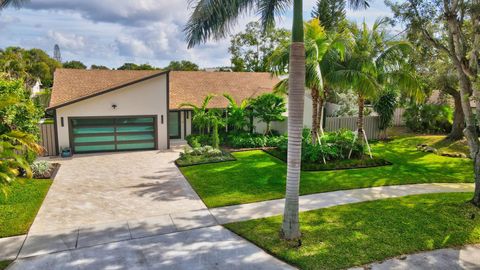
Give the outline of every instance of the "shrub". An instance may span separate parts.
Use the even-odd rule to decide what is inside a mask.
[[[228,161],[232,161],[236,159],[229,153],[221,151],[220,149],[216,149],[211,146],[206,145],[208,146],[204,146],[191,149],[192,148],[185,148],[183,153],[180,154],[180,158],[176,160],[176,164],[181,167],[184,166],[189,166],[193,165],[210,163],[217,162]]]
[[[310,132],[308,129],[304,129],[303,133],[302,156],[302,162],[311,163],[323,163],[323,157],[327,161],[347,159],[350,151],[352,148],[352,153],[351,157],[354,158],[362,157],[364,152],[364,146],[356,140],[354,143],[354,133],[349,130],[341,130],[334,132],[327,132],[321,139],[321,144],[312,144],[309,136]],[[279,150],[286,153],[287,149],[287,142],[285,139],[278,147]]]
[[[287,140],[287,136],[269,136],[257,134],[231,134],[226,137],[226,142],[230,147],[235,148],[250,148],[271,147],[278,147],[282,142]]]
[[[186,138],[185,138],[190,146],[193,148],[194,148],[207,145],[212,145],[212,137],[209,135],[201,135],[193,134],[186,136]],[[221,145],[222,141],[222,139],[220,136],[219,138],[219,142]]]
[[[30,165],[33,175],[34,178],[48,178],[52,169],[53,169],[53,165],[50,163],[46,161],[35,161]]]
[[[415,132],[428,133],[447,133],[451,131],[453,120],[453,111],[450,107],[445,105],[427,104],[423,104],[419,105],[413,105],[406,108],[404,115],[405,116],[406,126],[411,130]]]

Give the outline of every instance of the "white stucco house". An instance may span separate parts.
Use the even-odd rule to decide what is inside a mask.
[[[223,93],[229,93],[239,102],[246,98],[250,98],[272,91],[273,87],[279,80],[268,73],[183,71],[145,71],[57,69],[54,75],[54,81],[50,103],[48,110],[52,111],[55,119],[55,136],[58,153],[62,149],[68,147],[75,153],[132,150],[169,149],[171,140],[183,139],[192,132],[192,110],[180,105],[184,103],[201,104],[206,95],[211,94],[217,95],[210,104],[209,108],[227,108],[227,99],[222,97]]]

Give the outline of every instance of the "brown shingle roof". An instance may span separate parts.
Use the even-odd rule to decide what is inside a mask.
[[[257,96],[264,93],[271,92],[274,86],[279,80],[268,73],[230,72],[181,71],[172,71],[170,74],[170,109],[179,109],[182,103],[192,103],[200,106],[204,98],[209,94],[213,94],[217,96],[209,104],[209,108],[224,108],[228,104],[225,98],[222,97],[223,93],[230,93],[239,103],[244,99]],[[112,70],[88,70],[66,69],[57,69],[54,76],[54,82],[50,104],[50,108],[62,106],[80,100],[152,77],[165,73],[160,71],[134,71]]]
[[[182,103],[192,103],[196,105],[201,105],[204,99],[208,94],[212,94],[216,95],[209,104],[209,108],[227,108],[228,102],[222,95],[226,93],[230,94],[238,103],[247,98],[255,97],[264,93],[271,92],[275,84],[279,81],[277,77],[272,77],[270,73],[252,72],[217,72],[195,71],[172,71],[170,74],[170,109],[178,109]]]
[[[90,70],[68,69],[56,69],[54,76],[54,80],[49,108],[51,108],[70,103],[74,101],[83,99],[131,83],[160,74],[165,73],[158,70],[139,71],[123,70]]]

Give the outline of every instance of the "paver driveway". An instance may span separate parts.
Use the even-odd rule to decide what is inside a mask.
[[[133,220],[141,220],[151,217],[202,209],[206,209],[206,207],[189,185],[173,162],[178,156],[178,152],[172,151],[142,151],[140,152],[129,152],[86,155],[77,155],[68,160],[60,160],[62,165],[46,198],[30,230],[30,234],[43,232],[86,227],[99,224],[122,222]]]

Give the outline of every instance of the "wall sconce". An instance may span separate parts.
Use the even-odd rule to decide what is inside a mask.
[[[112,104],[111,107],[115,110],[118,106],[116,104]]]

